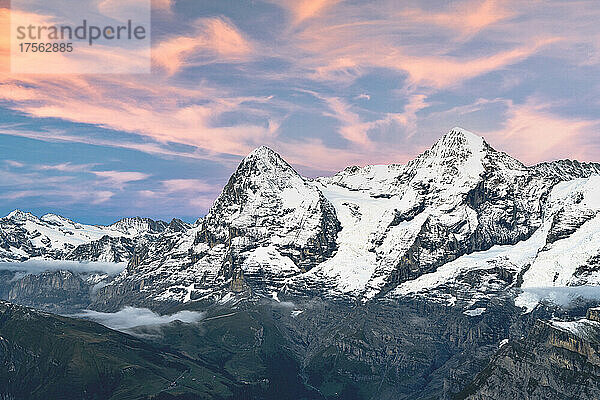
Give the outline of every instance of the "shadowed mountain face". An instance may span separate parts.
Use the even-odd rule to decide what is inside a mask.
[[[131,330],[153,346],[165,346],[224,377],[230,396],[239,386],[253,396],[281,393],[273,382],[286,382],[288,398],[363,399],[450,399],[467,387],[475,374],[483,370],[506,338],[512,340],[499,351],[522,346],[530,358],[545,338],[528,333],[539,330],[538,318],[549,320],[553,314],[568,318],[583,317],[583,306],[600,297],[593,289],[600,281],[600,164],[564,160],[529,167],[488,145],[483,138],[456,127],[414,160],[404,165],[349,167],[333,176],[313,179],[303,178],[273,150],[261,146],[248,155],[240,164],[206,216],[191,225],[175,219],[169,224],[139,218],[125,219],[107,227],[84,226],[55,215],[39,217],[17,211],[0,220],[0,297],[55,312],[73,312],[85,308],[114,313],[126,306],[145,307],[168,314],[187,309],[209,313],[200,325],[172,324],[156,330],[140,327]],[[545,297],[557,298],[556,291],[563,293],[565,309],[547,302]],[[523,336],[530,338],[530,346],[518,341]],[[480,396],[490,394],[482,382]]]

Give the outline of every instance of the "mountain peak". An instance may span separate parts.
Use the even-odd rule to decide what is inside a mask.
[[[446,135],[459,135],[464,137],[469,138],[472,140],[479,139],[482,137],[468,130],[458,126],[456,126],[450,130]]]
[[[5,218],[9,219],[11,218],[18,217],[23,214],[25,213],[19,209],[15,209],[7,215],[6,216]]]
[[[110,227],[127,234],[133,235],[137,235],[145,233],[158,233],[164,231],[168,224],[165,222],[159,220],[155,221],[149,218],[135,216],[137,217],[125,217],[108,226]]]
[[[271,155],[278,155],[276,152],[269,147],[265,145],[261,145],[253,150],[254,151],[250,152],[246,158],[251,157],[263,157]]]
[[[479,158],[485,152],[486,144],[483,138],[469,131],[459,127],[455,127],[443,136],[428,150],[424,154],[426,158],[443,159],[460,159],[465,160],[472,157]]]
[[[248,170],[260,173],[269,173],[286,171],[296,176],[297,173],[279,154],[270,148],[264,145],[255,149],[244,158],[238,167],[238,171]]]
[[[23,221],[29,219],[38,219],[34,215],[28,212],[21,211],[20,209],[15,209],[5,217],[3,218],[8,219],[10,219]]]
[[[454,127],[447,133],[439,139],[433,147],[440,145],[446,147],[465,147],[471,150],[474,150],[473,153],[480,150],[482,148],[484,141],[483,137],[479,136],[472,132],[460,127]]]
[[[48,214],[43,215],[40,219],[45,222],[58,223],[58,224],[71,223],[71,224],[74,222],[64,217],[57,214],[52,213],[48,213]]]

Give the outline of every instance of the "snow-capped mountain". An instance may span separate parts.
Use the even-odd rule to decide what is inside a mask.
[[[151,243],[134,257],[127,270],[99,293],[99,300],[110,302],[117,292],[121,299],[125,293],[141,301],[187,301],[224,290],[237,292],[253,290],[265,295],[276,293],[282,286],[286,278],[301,274],[332,256],[336,249],[336,237],[340,227],[334,208],[314,184],[301,176],[275,152],[266,147],[260,147],[252,152],[242,161],[205,218],[183,234],[162,235],[161,239]]]
[[[411,280],[465,254],[487,249],[496,244],[513,244],[531,235],[541,223],[541,211],[540,204],[554,182],[532,174],[524,165],[505,154],[494,151],[482,138],[456,127],[443,137],[431,148],[404,166],[355,168],[347,169],[334,177],[318,179],[318,183],[328,198],[332,198],[345,228],[340,235],[340,247],[347,246],[348,253],[361,254],[362,269],[349,270],[346,266],[350,261],[342,259],[347,255],[340,252],[328,264],[317,267],[311,273],[297,279],[332,282],[332,289],[368,298],[382,295],[403,282]],[[380,170],[375,185],[367,186],[362,182],[375,168]],[[294,289],[304,287],[305,281],[297,285],[293,280],[289,286]]]
[[[314,296],[364,302],[376,299],[387,301],[418,296],[451,305],[459,303],[468,315],[485,312],[486,301],[513,288],[524,288],[515,302],[529,310],[539,301],[525,290],[537,286],[566,286],[592,284],[600,282],[600,245],[596,239],[600,205],[600,164],[565,160],[528,166],[504,153],[496,151],[479,136],[460,128],[454,128],[418,157],[404,165],[349,167],[331,177],[308,179],[301,176],[275,152],[265,147],[257,148],[242,161],[205,218],[191,225],[175,221],[169,224],[142,219],[125,219],[107,227],[83,226],[57,216],[36,217],[20,212],[1,219],[3,258],[18,260],[35,256],[79,260],[130,260],[127,269],[98,291],[95,307],[109,309],[131,304],[175,303],[242,293],[278,298]]]
[[[138,217],[123,219],[109,226],[84,225],[55,214],[47,214],[39,218],[30,213],[17,210],[0,219],[0,261],[24,261],[32,259],[53,260],[64,260],[118,262],[128,261],[131,257],[136,243],[143,239],[148,239],[159,234],[166,229],[167,223]]]
[[[99,293],[104,302],[110,305],[110,299],[128,293],[138,301],[185,301],[228,292],[250,291],[273,297],[318,295],[333,298],[367,301],[376,298],[391,299],[404,296],[425,296],[452,304],[462,301],[467,312],[480,300],[511,287],[525,286],[555,239],[566,243],[584,222],[594,217],[598,207],[594,202],[576,199],[591,197],[600,166],[596,164],[560,161],[528,167],[506,154],[495,150],[480,137],[457,127],[441,138],[433,147],[405,165],[350,167],[333,176],[309,180],[301,177],[273,151],[262,146],[243,160],[204,220],[182,235],[173,235],[153,243],[134,259],[127,270]],[[595,282],[595,268],[569,270],[570,260],[566,259],[554,267],[570,277],[545,284],[581,284]],[[588,266],[595,260],[589,253],[599,253],[592,245],[580,263]]]
[[[0,298],[68,315],[88,308],[99,312],[124,312],[136,306],[167,314],[198,309],[210,315],[199,325],[169,324],[162,340],[168,347],[178,343],[186,354],[231,354],[231,360],[251,360],[251,367],[227,369],[237,374],[246,391],[248,382],[268,382],[269,376],[246,377],[245,370],[269,371],[265,361],[277,353],[277,377],[292,378],[318,389],[314,398],[378,398],[453,399],[458,394],[501,399],[505,390],[495,390],[495,378],[504,374],[554,380],[553,391],[571,394],[573,379],[563,373],[574,365],[574,378],[599,375],[578,372],[592,360],[565,353],[546,339],[556,339],[576,349],[596,343],[565,333],[581,330],[581,310],[598,304],[600,274],[600,164],[562,160],[529,167],[488,145],[483,138],[456,127],[441,138],[428,150],[406,164],[349,167],[331,177],[303,178],[274,151],[261,146],[243,159],[206,216],[190,224],[175,219],[169,224],[139,218],[125,219],[109,226],[86,226],[52,214],[41,218],[17,211],[0,220]],[[285,359],[298,361],[290,368],[280,363]],[[538,319],[555,321],[552,325],[536,323]],[[558,360],[559,365],[543,364],[548,360]]]

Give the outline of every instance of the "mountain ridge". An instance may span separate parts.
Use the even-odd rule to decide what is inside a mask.
[[[205,298],[219,299],[228,293],[271,297],[318,296],[366,301],[415,291],[399,289],[435,276],[438,269],[454,260],[474,254],[483,255],[495,246],[514,246],[528,241],[541,227],[550,226],[546,248],[559,238],[566,240],[585,223],[596,216],[595,208],[585,211],[586,219],[575,219],[582,206],[572,202],[568,211],[560,206],[547,206],[553,190],[560,182],[589,178],[600,172],[600,164],[564,160],[527,166],[505,153],[496,151],[482,137],[456,126],[435,142],[432,147],[407,163],[382,166],[348,167],[332,176],[310,179],[302,177],[276,152],[265,146],[258,147],[242,160],[205,217],[192,225],[174,221],[168,223],[141,218],[125,218],[106,227],[115,230],[104,237],[96,237],[62,257],[80,260],[129,261],[128,269],[98,290],[97,307],[115,308],[112,298],[122,297],[138,305],[185,302]],[[497,274],[511,276],[501,287],[514,287],[527,265],[512,265],[499,268]],[[50,214],[45,223],[56,223],[59,228],[75,222]],[[15,211],[10,216],[25,221],[36,221],[36,216]],[[51,251],[33,256],[61,257],[54,246]],[[36,233],[20,232],[22,241]],[[569,195],[563,195],[558,202],[568,202]],[[3,249],[12,249],[4,238]],[[587,272],[588,280],[596,276]]]
[[[488,145],[484,139],[462,129],[453,129],[409,163],[377,166],[349,167],[332,176],[311,179],[302,177],[282,157],[267,147],[258,148],[241,162],[207,215],[191,225],[179,220],[154,224],[142,218],[123,220],[121,229],[85,226],[51,214],[43,220],[19,211],[12,219],[0,219],[0,259],[5,253],[21,256],[26,262],[0,262],[0,298],[60,313],[75,313],[86,307],[107,318],[117,311],[139,307],[170,315],[183,310],[208,312],[209,329],[178,323],[167,326],[135,328],[139,332],[202,360],[213,360],[246,389],[249,385],[277,396],[277,387],[266,380],[291,382],[290,390],[325,399],[451,399],[470,386],[482,398],[491,393],[502,399],[484,380],[502,373],[502,367],[518,358],[531,377],[548,377],[554,380],[553,393],[569,393],[569,382],[560,381],[564,371],[536,363],[536,354],[555,354],[585,370],[585,360],[548,348],[547,337],[580,340],[564,330],[576,327],[584,307],[597,305],[600,271],[600,164],[559,161],[528,166]],[[555,321],[558,316],[563,320],[553,325],[538,324],[536,320]],[[120,264],[95,260],[129,260]],[[473,382],[476,373],[490,373]],[[535,333],[558,332],[545,337]]]

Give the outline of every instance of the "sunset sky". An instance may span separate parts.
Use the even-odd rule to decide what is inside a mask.
[[[51,211],[85,223],[109,223],[121,217],[138,215],[164,219],[177,217],[192,221],[205,213],[242,157],[259,145],[271,146],[305,176],[329,175],[349,165],[403,163],[413,158],[453,126],[460,126],[485,137],[489,144],[529,164],[561,158],[600,162],[600,3],[596,1],[449,1],[381,1],[303,0],[241,1],[157,0],[152,3],[152,73],[135,75],[13,74],[5,67],[0,73],[0,215],[17,208],[40,215]],[[8,38],[0,37],[0,60],[8,66]],[[6,28],[10,12],[1,1],[0,20]],[[115,0],[97,0],[100,8]]]

